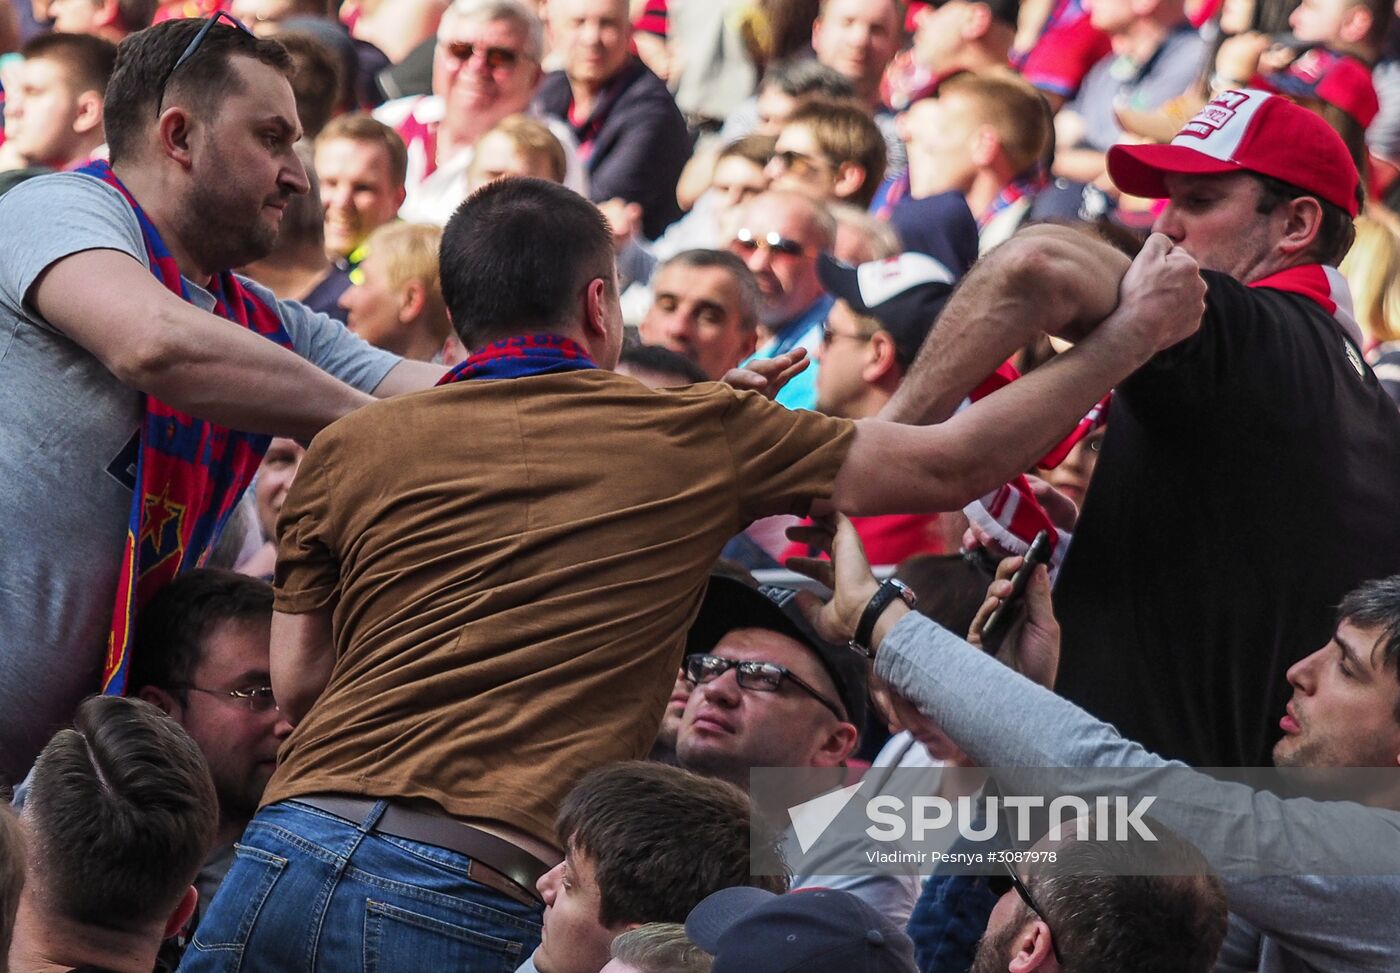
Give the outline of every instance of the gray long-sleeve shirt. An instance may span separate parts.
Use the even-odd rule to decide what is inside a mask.
[[[1222,873],[1232,912],[1231,932],[1219,969],[1283,973],[1310,971],[1369,971],[1393,973],[1400,967],[1400,863],[1393,874],[1378,875],[1377,856],[1400,862],[1400,815],[1351,803],[1288,799],[1189,771],[1189,786],[1156,796],[1151,816],[1193,841]],[[1073,704],[1016,673],[923,616],[911,613],[895,626],[879,648],[875,672],[937,723],[983,767],[1101,767],[1188,772],[1185,765],[1156,756]],[[1228,868],[1246,861],[1291,864],[1294,874],[1242,877]],[[1370,874],[1338,876],[1338,856],[1355,856],[1358,849],[1370,849]],[[1309,862],[1332,863],[1327,875],[1299,874]]]

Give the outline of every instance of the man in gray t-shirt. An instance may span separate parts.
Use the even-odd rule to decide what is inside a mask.
[[[1090,69],[1076,98],[1057,115],[1055,127],[1059,147],[1055,164],[1057,175],[1089,183],[1105,174],[1105,151],[1125,137],[1117,117],[1118,110],[1154,111],[1186,91],[1200,73],[1207,51],[1204,40],[1186,19],[1184,0],[1158,0],[1145,9],[1123,0],[1104,0],[1095,4],[1091,15],[1094,26],[1111,35],[1114,49]]]
[[[250,295],[278,311],[293,352],[211,313],[216,300],[203,285],[215,275],[268,254],[289,195],[308,191],[305,174],[291,147],[300,134],[284,50],[236,29],[216,24],[192,54],[187,51],[201,21],[178,21],[145,31],[124,44],[106,101],[113,171],[147,214],[185,279],[188,302],[155,279],[136,212],[118,190],[89,174],[63,173],[32,179],[0,198],[0,466],[6,476],[0,523],[6,556],[0,594],[0,785],[17,783],[53,730],[69,721],[79,700],[98,689],[132,497],[145,394],[199,419],[231,429],[306,438],[374,397],[431,386],[442,368],[407,362],[372,348],[332,320],[244,281]]]

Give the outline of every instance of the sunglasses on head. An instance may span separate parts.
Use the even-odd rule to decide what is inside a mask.
[[[170,80],[177,70],[195,55],[214,26],[221,21],[226,21],[229,26],[251,37],[255,36],[250,29],[230,13],[221,10],[215,13],[206,20],[168,72],[167,72],[160,85],[156,105],[156,118],[160,117],[164,94]]]
[[[785,237],[775,231],[760,236],[747,228],[740,228],[735,235],[735,245],[747,252],[753,252],[763,246],[775,254],[792,257],[801,257],[806,255],[806,248],[799,242]]]
[[[444,49],[456,60],[465,63],[471,60],[476,53],[484,57],[488,69],[494,70],[513,67],[520,59],[520,53],[507,48],[497,47],[489,47],[468,42],[452,42],[443,44]]]

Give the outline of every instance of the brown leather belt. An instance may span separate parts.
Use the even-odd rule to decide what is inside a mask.
[[[539,905],[541,900],[536,890],[536,881],[551,868],[509,841],[464,823],[441,812],[421,810],[391,801],[369,831],[429,844],[459,853],[471,859],[467,874],[468,878],[497,891],[522,904]],[[324,811],[355,825],[362,824],[379,801],[375,799],[336,794],[297,795],[292,800]]]

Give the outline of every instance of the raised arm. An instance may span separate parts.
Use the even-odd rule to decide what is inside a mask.
[[[1047,225],[1027,228],[996,249],[975,266],[948,303],[893,398],[880,413],[881,419],[912,424],[944,422],[973,388],[1013,354],[1043,333],[1080,339],[1110,315],[1119,302],[1119,286],[1131,262],[1124,254],[1088,233],[1060,226]]]
[[[877,419],[859,421],[854,441],[838,475],[829,505],[849,515],[958,509],[1027,469],[1054,444],[1107,392],[1157,352],[1191,335],[1199,326],[1204,307],[1205,286],[1193,260],[1163,235],[1152,236],[1123,279],[1123,299],[1105,321],[1069,351],[938,425],[908,426]],[[965,334],[960,353],[965,361],[986,359],[982,347],[996,341]],[[821,514],[828,508],[818,503],[813,512]]]
[[[133,257],[115,250],[99,249],[78,252],[55,262],[34,283],[26,297],[44,319],[95,356],[123,383],[153,396],[183,412],[244,431],[309,439],[327,424],[373,400],[278,345],[186,303],[164,288]]]

